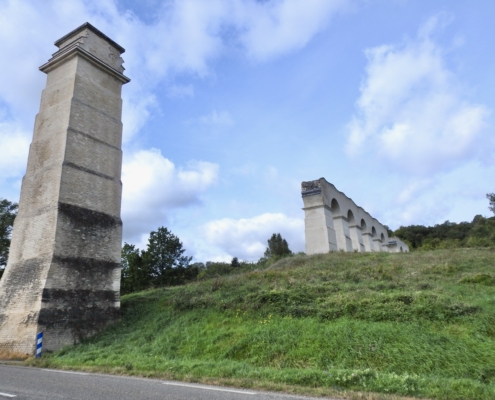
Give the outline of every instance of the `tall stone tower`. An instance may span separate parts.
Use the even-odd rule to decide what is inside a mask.
[[[14,225],[8,264],[0,284],[0,349],[13,352],[34,354],[36,333],[44,331],[43,350],[55,350],[94,334],[118,318],[120,314],[120,256],[122,225],[120,216],[121,202],[121,145],[122,131],[121,114],[122,108],[121,87],[130,80],[124,75],[121,55],[125,50],[89,23],[85,23],[54,43],[60,49],[39,69],[47,75],[47,84],[42,94],[40,110],[36,118],[26,173],[23,179],[18,214]]]

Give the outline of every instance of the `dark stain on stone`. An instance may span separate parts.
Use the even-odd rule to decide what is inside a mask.
[[[98,290],[76,289],[70,289],[68,290],[62,289],[44,288],[42,294],[42,303],[55,302],[57,307],[63,306],[69,309],[74,307],[79,308],[85,308],[85,305],[97,302],[100,303],[110,303],[112,307],[114,302],[119,301],[119,292],[111,290]]]
[[[120,295],[118,291],[108,290],[90,290],[76,289],[72,290],[56,289],[44,289],[42,297],[42,307],[39,314],[38,324],[48,333],[52,336],[72,336],[73,342],[76,343],[102,330],[111,323],[117,321],[120,317],[120,309],[115,303],[119,301]]]
[[[62,257],[54,255],[52,261],[56,263],[65,268],[75,271],[92,274],[104,272],[105,273],[112,273],[116,268],[120,268],[120,264],[115,262],[91,258],[77,257]]]
[[[122,222],[120,218],[101,212],[96,211],[66,203],[58,202],[58,208],[60,213],[69,219],[74,228],[82,228],[99,226],[98,227],[107,229],[122,225]]]
[[[75,299],[70,304],[70,306],[62,308],[47,307],[40,310],[38,322],[40,329],[46,332],[52,336],[60,336],[65,337],[68,335],[72,336],[74,344],[79,342],[85,338],[93,335],[102,330],[111,323],[117,321],[120,317],[120,309],[113,306],[106,307],[89,302],[83,298]]]

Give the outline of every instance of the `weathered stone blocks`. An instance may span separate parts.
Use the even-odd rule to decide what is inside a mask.
[[[122,158],[121,87],[130,80],[123,75],[123,61],[120,55],[125,50],[87,22],[56,42],[59,49],[48,62],[40,68],[47,76],[47,84],[42,94],[40,111],[36,118],[26,174],[23,180],[18,215],[15,221],[8,264],[0,285],[0,349],[30,354],[34,353],[36,333],[44,330],[44,350],[53,350],[78,341],[97,332],[119,317],[120,303],[120,252],[122,229],[120,216],[122,185],[120,180]]]

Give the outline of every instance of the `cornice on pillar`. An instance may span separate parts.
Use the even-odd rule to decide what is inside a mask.
[[[119,56],[126,50],[89,23],[85,23],[60,39],[55,42],[55,45],[59,47],[59,50],[53,54],[51,59],[39,68],[42,72],[47,73],[57,67],[62,63],[76,56],[80,56],[117,79],[124,84],[130,82],[130,79],[123,74],[124,68],[122,65],[124,60]]]

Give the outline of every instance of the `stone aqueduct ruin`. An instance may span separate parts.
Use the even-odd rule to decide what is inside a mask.
[[[409,247],[397,237],[389,238],[386,228],[361,207],[357,206],[354,202],[343,193],[337,190],[334,185],[328,182],[323,178],[312,181],[302,182],[301,189],[304,204],[305,222],[306,254],[326,253],[330,251],[361,252],[409,252]]]
[[[26,174],[23,179],[18,213],[14,226],[8,264],[0,284],[0,351],[34,354],[36,333],[44,330],[44,350],[56,350],[96,333],[120,318],[120,251],[122,239],[122,225],[120,217],[122,185],[120,180],[122,155],[121,87],[130,80],[123,73],[123,48],[87,22],[54,43],[60,48],[40,70],[47,74],[47,82],[36,119]],[[306,230],[306,253],[311,254],[338,250],[349,251],[408,251],[407,246],[398,239],[390,240],[383,225],[325,180],[321,179],[302,183]]]

